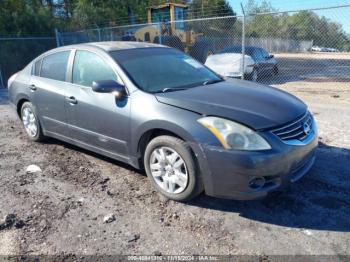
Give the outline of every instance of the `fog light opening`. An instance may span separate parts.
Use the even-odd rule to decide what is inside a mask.
[[[249,183],[249,187],[254,190],[257,190],[261,188],[265,185],[265,181],[264,177],[256,177],[252,179]]]

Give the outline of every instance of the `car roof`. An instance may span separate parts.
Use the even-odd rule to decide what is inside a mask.
[[[223,50],[223,51],[233,49],[237,49],[241,50],[242,48],[242,46],[240,45],[232,45],[234,46],[230,46],[224,49]],[[252,46],[245,46],[245,47],[246,50],[250,49],[248,50],[259,49],[263,49],[262,47]]]
[[[166,46],[144,42],[124,41],[107,41],[103,42],[92,42],[77,44],[64,46],[52,50],[63,50],[77,48],[75,49],[84,48],[96,48],[101,49],[107,52],[121,50],[133,49],[138,48],[152,48],[157,47],[166,48]]]
[[[78,44],[70,45],[63,46],[52,49],[42,54],[33,60],[33,61],[44,57],[51,54],[63,51],[67,51],[73,49],[84,49],[91,50],[108,52],[120,50],[127,50],[141,48],[169,48],[166,46],[161,45],[143,42],[121,41],[107,41],[105,42],[91,42]]]
[[[123,50],[128,49],[143,48],[162,47],[166,47],[161,45],[144,42],[126,41],[108,41],[104,42],[95,42],[83,44],[84,45],[94,46],[102,49],[108,52],[110,51]]]

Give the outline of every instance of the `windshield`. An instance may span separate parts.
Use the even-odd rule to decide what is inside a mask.
[[[155,23],[161,22],[164,23],[169,22],[170,18],[169,13],[170,15],[170,9],[169,7],[165,7],[167,8],[154,9],[151,11],[152,15],[152,22]]]
[[[221,81],[222,79],[203,65],[185,54],[175,49],[165,48],[139,48],[137,49],[133,49],[113,51],[112,50],[111,55],[134,83],[137,87],[147,92],[155,93],[165,91],[176,91],[176,89],[181,89],[204,85]]]

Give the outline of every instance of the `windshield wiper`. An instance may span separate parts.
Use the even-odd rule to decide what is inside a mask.
[[[171,92],[176,91],[185,90],[189,88],[165,88],[161,91],[164,93],[167,92]]]
[[[213,84],[224,81],[223,79],[214,79],[212,80],[208,80],[202,83],[204,84],[201,85],[205,85],[203,86]]]

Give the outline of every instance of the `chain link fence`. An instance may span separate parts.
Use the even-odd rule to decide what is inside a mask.
[[[0,83],[6,83],[8,77],[13,73],[19,70],[39,54],[58,45],[66,45],[89,42],[108,41],[137,41],[163,44],[182,50],[224,76],[243,78],[272,85],[280,85],[291,83],[296,86],[307,83],[329,83],[350,86],[350,32],[350,19],[348,15],[350,11],[350,5],[335,7],[293,11],[250,14],[243,16],[232,16],[182,20],[173,22],[149,23],[89,29],[73,32],[56,32],[56,39],[51,37],[45,38],[0,39]]]
[[[87,42],[104,41],[136,41],[158,43],[180,49],[208,66],[222,75],[229,77],[238,77],[273,85],[282,85],[288,82],[298,83],[305,82],[343,83],[349,87],[350,77],[350,33],[345,31],[345,27],[349,30],[350,19],[348,15],[350,11],[350,5],[334,7],[295,11],[252,14],[238,16],[218,17],[149,24],[142,24],[84,30],[77,32],[67,32],[58,34],[60,44],[65,45]],[[339,23],[334,21],[343,21],[343,25]]]
[[[8,79],[11,75],[20,70],[25,66],[33,59],[37,56],[46,51],[56,47],[56,42],[55,37],[4,37],[0,37],[0,88],[5,87]]]

